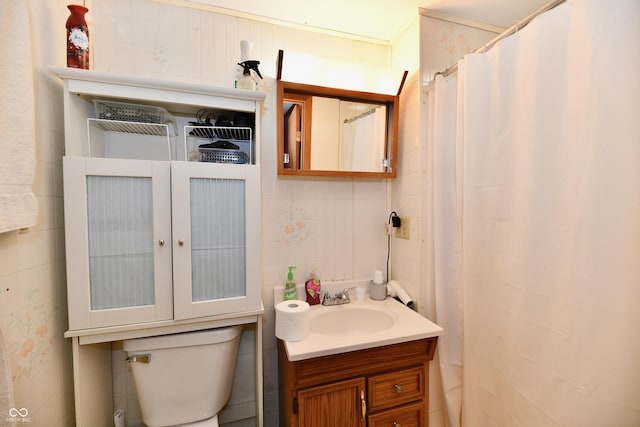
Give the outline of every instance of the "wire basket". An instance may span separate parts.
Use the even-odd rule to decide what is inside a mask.
[[[177,132],[177,125],[174,117],[164,108],[146,105],[100,100],[94,100],[95,115],[97,119],[141,123],[164,124],[171,124],[174,132]]]
[[[239,164],[249,164],[249,156],[245,152],[238,150],[234,150],[210,148],[205,148],[199,147],[198,150],[200,154],[200,161],[203,162],[222,163]]]
[[[252,129],[248,127],[226,127],[214,126],[215,137],[222,139],[243,140],[249,141],[252,137]]]

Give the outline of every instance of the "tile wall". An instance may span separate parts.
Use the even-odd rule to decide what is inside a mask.
[[[425,243],[428,239],[425,226],[427,220],[425,201],[428,196],[426,181],[428,162],[426,151],[424,134],[425,130],[421,119],[421,86],[418,72],[410,74],[402,91],[399,130],[400,147],[398,161],[398,176],[392,183],[391,206],[401,217],[409,217],[411,222],[409,239],[391,239],[391,278],[397,281],[408,293],[416,303],[418,312],[433,320],[435,314],[430,304],[430,294],[425,277],[427,269]],[[420,59],[420,23],[417,16],[415,23],[407,29],[405,33],[394,42],[393,48],[394,64],[404,64],[404,68],[418,70],[418,66],[410,64]],[[429,381],[429,427],[445,427],[445,423],[442,396],[442,390],[437,359],[430,364]]]
[[[387,67],[391,61],[390,47],[218,14],[209,11],[147,0],[93,0],[91,5],[93,36],[93,61],[95,70],[190,81],[232,88],[240,50],[240,40],[247,39],[253,43],[253,57],[261,62],[260,68],[265,79],[263,89],[268,95],[263,107],[261,160],[262,172],[262,272],[265,319],[263,356],[264,360],[265,426],[278,425],[277,353],[274,328],[273,287],[283,285],[289,265],[296,265],[296,279],[303,281],[314,271],[322,281],[370,277],[376,269],[384,270],[386,262],[386,238],[384,227],[387,218],[389,182],[375,180],[278,178],[276,169],[275,86],[274,76],[278,49],[305,52],[321,57]],[[253,419],[238,419],[239,408],[248,407],[247,396],[254,397],[253,376],[245,374],[253,368],[253,340],[243,337],[236,372],[235,391],[221,420],[232,426],[253,425]],[[128,422],[138,422],[139,413],[126,366],[114,370],[114,392],[118,405],[128,408]],[[121,355],[114,351],[114,363],[121,363]]]
[[[62,335],[67,328],[61,161],[63,150],[62,92],[60,83],[47,72],[47,64],[62,63],[65,52],[65,22],[67,14],[65,2],[53,0],[30,0],[25,2],[31,13],[30,27],[32,36],[31,47],[15,46],[15,55],[33,55],[36,104],[36,172],[33,190],[38,199],[39,209],[37,224],[28,230],[20,232],[15,231],[0,234],[0,327],[9,353],[15,404],[17,408],[26,408],[28,414],[19,420],[31,426],[67,427],[74,424],[71,346]],[[0,425],[9,414],[1,413]],[[54,46],[51,42],[52,37],[60,41]]]
[[[273,287],[281,285],[289,265],[297,265],[296,276],[301,281],[314,271],[323,281],[370,277],[375,269],[385,270],[387,237],[383,228],[392,209],[412,218],[411,240],[392,239],[393,274],[418,301],[421,312],[428,310],[428,294],[421,281],[421,243],[427,238],[421,231],[422,216],[420,202],[424,160],[419,128],[419,88],[411,78],[405,85],[401,129],[400,175],[395,181],[332,179],[304,179],[278,178],[276,171],[274,76],[277,49],[306,52],[323,57],[385,67],[393,63],[398,68],[417,69],[418,22],[391,47],[239,18],[152,0],[88,0],[94,70],[191,81],[232,88],[242,38],[253,41],[253,58],[260,60],[265,82],[262,89],[267,92],[262,121],[262,253],[263,300],[266,309],[264,339],[265,426],[277,425],[277,363],[274,333]],[[64,24],[68,13],[62,0],[27,0],[32,14],[37,105],[37,174],[34,189],[40,204],[39,224],[27,231],[0,234],[0,326],[11,356],[16,405],[28,408],[30,426],[73,426],[73,391],[70,343],[62,336],[67,327],[61,170],[63,148],[62,85],[46,71],[47,64],[64,65]],[[242,340],[232,402],[237,410],[256,404],[246,397],[253,396],[253,331],[247,331]],[[129,373],[114,365],[114,391],[116,406],[126,408],[133,425],[140,418]],[[431,400],[431,426],[442,426],[441,404],[437,398]],[[231,416],[233,426],[253,425],[253,420]],[[121,360],[118,348],[114,349],[114,360]]]

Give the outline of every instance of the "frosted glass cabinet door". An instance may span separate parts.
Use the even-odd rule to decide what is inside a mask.
[[[257,166],[243,166],[223,164],[211,164],[192,162],[173,162],[171,168],[174,262],[174,319],[181,319],[256,309],[260,308],[259,216],[259,170]]]
[[[170,200],[170,170],[168,162],[137,161],[64,157],[65,210],[67,237],[67,262],[69,294],[70,329],[79,329],[171,319],[173,315],[171,287]]]

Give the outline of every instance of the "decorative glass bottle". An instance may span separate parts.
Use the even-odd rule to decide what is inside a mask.
[[[71,13],[66,22],[67,36],[67,66],[74,68],[89,69],[89,31],[84,16],[88,12],[87,8],[81,5],[69,5],[67,6]]]

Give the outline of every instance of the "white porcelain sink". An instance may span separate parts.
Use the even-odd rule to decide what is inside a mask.
[[[367,294],[362,302],[355,299],[355,295],[351,295],[351,304],[332,306],[315,305],[310,307],[309,318],[309,332],[306,338],[299,341],[283,341],[288,360],[295,361],[393,344],[438,336],[442,334],[443,329],[423,316],[391,298],[380,301],[371,300]],[[324,283],[322,288],[333,293],[352,286],[368,287],[369,281],[363,282],[337,282],[333,285]],[[282,289],[274,289],[274,300],[282,294]],[[304,291],[299,289],[299,295],[304,295]]]
[[[396,320],[392,314],[379,308],[353,304],[347,304],[338,306],[326,307],[322,310],[318,310],[311,316],[310,331],[323,335],[332,335],[359,334],[382,331],[393,326]]]

